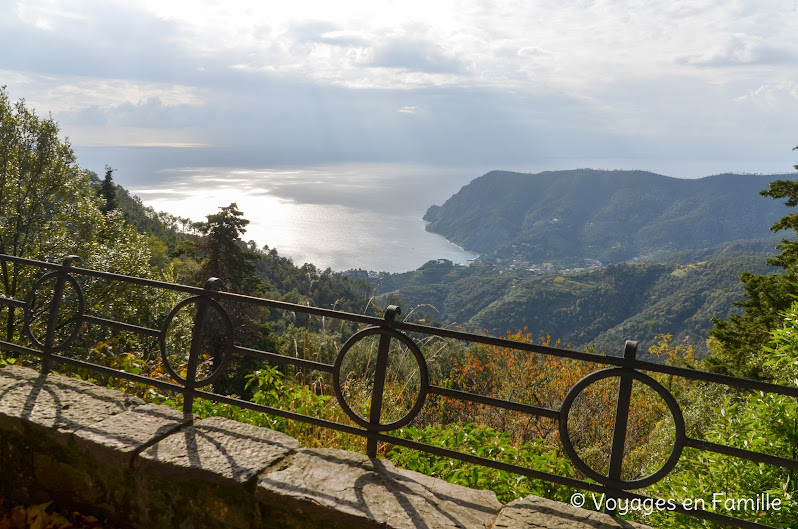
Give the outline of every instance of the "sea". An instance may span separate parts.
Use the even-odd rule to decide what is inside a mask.
[[[468,264],[478,256],[424,229],[427,223],[421,218],[429,206],[442,203],[471,180],[483,174],[473,169],[403,164],[348,163],[297,167],[256,168],[192,167],[159,170],[158,179],[145,183],[116,180],[153,209],[198,221],[206,220],[207,215],[218,212],[220,207],[235,203],[249,222],[242,239],[254,242],[259,249],[267,246],[292,259],[295,265],[310,263],[321,269],[340,271],[359,269],[370,271],[403,272],[416,269],[430,260],[446,259],[458,264]]]

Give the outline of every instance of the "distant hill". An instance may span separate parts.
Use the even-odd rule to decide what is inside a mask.
[[[468,250],[481,254],[483,260],[493,258],[532,264],[552,263],[560,267],[584,266],[586,259],[608,264],[664,255],[679,251],[703,249],[736,240],[764,238],[770,236],[769,227],[789,211],[781,202],[762,197],[758,193],[774,180],[795,178],[794,174],[771,175],[723,174],[697,179],[678,179],[643,171],[608,171],[579,169],[528,174],[504,171],[492,171],[472,181],[440,206],[430,206],[423,219],[429,221],[426,230],[439,234]]]

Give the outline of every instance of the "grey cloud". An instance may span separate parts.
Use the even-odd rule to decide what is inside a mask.
[[[97,76],[167,82],[180,78],[184,80],[197,72],[197,59],[183,50],[176,40],[178,29],[174,23],[163,21],[133,10],[105,7],[93,13],[89,20],[74,20],[68,27],[44,30],[23,24],[11,17],[0,23],[0,48],[14,51],[3,54],[0,64],[1,68],[52,75]]]
[[[316,41],[331,45],[347,47],[368,47],[371,43],[366,39],[354,36],[343,34],[345,35],[328,35],[319,37]]]
[[[703,67],[720,67],[762,65],[772,65],[794,63],[798,57],[792,50],[783,49],[771,46],[760,39],[748,36],[737,35],[730,38],[725,42],[706,52],[677,58],[677,63]]]
[[[339,25],[324,21],[307,21],[309,22],[300,23],[292,25],[288,32],[288,35],[299,42],[318,42],[323,34],[341,29]]]
[[[146,100],[135,104],[127,102],[114,106],[102,108],[93,106],[77,111],[59,113],[58,117],[66,122],[77,123],[84,125],[102,125],[110,127],[136,127],[170,129],[202,126],[207,123],[207,117],[194,105],[166,105],[157,97],[151,97]]]
[[[540,48],[536,47],[530,47],[526,46],[518,49],[516,53],[518,57],[536,57],[548,55],[546,51]]]
[[[107,114],[107,110],[96,105],[92,105],[79,111],[65,112],[58,113],[57,118],[63,123],[73,123],[88,126],[100,126],[104,127],[109,125],[110,121]]]
[[[414,38],[410,39],[401,39],[395,38],[377,46],[369,65],[371,66],[406,69],[412,71],[431,73],[462,73],[465,69],[463,63],[458,59],[436,44],[423,40]]]
[[[292,26],[288,34],[297,41],[303,43],[320,43],[337,46],[350,47],[368,47],[371,43],[364,38],[353,35],[347,34],[344,27],[324,21],[313,21]]]

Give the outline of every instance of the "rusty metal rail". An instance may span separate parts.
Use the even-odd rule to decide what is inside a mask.
[[[0,295],[0,306],[24,310],[24,333],[29,344],[0,341],[0,350],[33,355],[41,359],[41,371],[47,373],[56,365],[71,365],[184,395],[183,412],[190,414],[195,397],[208,399],[367,438],[367,453],[374,458],[380,441],[583,490],[631,500],[648,501],[657,499],[633,492],[661,480],[677,465],[685,446],[798,471],[798,461],[695,439],[687,435],[682,410],[671,392],[645,372],[660,373],[742,389],[798,397],[798,388],[636,360],[637,342],[627,341],[622,358],[518,342],[488,336],[398,321],[399,307],[389,306],[383,318],[319,308],[221,291],[218,279],[212,278],[201,288],[75,267],[80,258],[70,255],[60,265],[0,254],[0,264],[35,268],[39,276],[23,300]],[[497,407],[555,420],[565,452],[585,480],[527,468],[394,436],[388,433],[410,423],[421,411],[428,395],[438,395],[458,400]],[[584,377],[569,390],[558,410],[437,386],[430,381],[425,356],[409,334],[446,338],[513,349],[525,353],[560,357],[607,366]],[[202,389],[216,382],[236,355],[330,373],[337,402],[356,426],[309,416]],[[333,365],[237,345],[233,320],[223,304],[231,302],[247,304],[368,325],[344,342]],[[675,426],[675,437],[669,457],[655,473],[631,481],[621,477],[632,387],[635,382],[647,386],[664,400]],[[87,325],[112,328],[158,339],[162,362],[172,381],[159,380],[59,354],[69,348]],[[177,292],[189,295],[175,305],[158,330],[88,314],[81,278],[93,278]],[[604,379],[620,379],[609,468],[606,474],[595,470],[580,457],[573,443],[568,421],[574,402],[586,388]],[[411,354],[418,366],[419,387],[414,404],[403,417],[388,423],[382,422],[383,397],[389,346],[395,339]],[[352,347],[369,336],[379,337],[369,417],[359,415],[342,392],[342,363]],[[194,306],[190,345],[185,371],[171,364],[166,337],[177,314],[188,306]],[[203,332],[212,312],[224,329],[225,342],[209,373],[198,379]],[[671,511],[744,529],[770,527],[706,510],[685,508],[677,503]],[[65,303],[73,305],[67,313]]]

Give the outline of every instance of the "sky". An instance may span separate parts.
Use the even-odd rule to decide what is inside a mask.
[[[41,115],[52,114],[84,163],[100,173],[104,162],[118,168],[128,184],[134,170],[146,181],[165,168],[305,166],[340,163],[401,163],[469,167],[484,169],[536,170],[587,167],[652,170],[673,176],[695,177],[724,172],[789,172],[797,161],[798,129],[798,0],[518,0],[291,1],[47,0],[0,1],[0,82],[14,99],[22,98]]]

